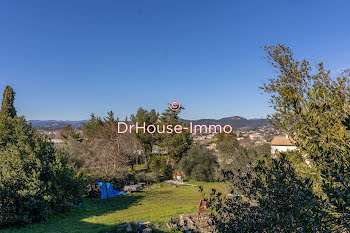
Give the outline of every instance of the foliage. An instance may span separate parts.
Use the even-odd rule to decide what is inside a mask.
[[[185,175],[193,179],[200,181],[212,181],[216,180],[217,172],[218,165],[216,156],[209,150],[205,148],[198,147],[194,145],[183,157],[180,161],[178,165],[179,169],[183,171]]]
[[[220,161],[220,166],[222,170],[231,171],[235,173],[236,173],[242,169],[243,170],[247,169],[248,168],[251,161],[249,157],[247,149],[240,145],[239,142],[235,136],[231,137],[229,136],[225,136],[225,138],[222,138],[219,133],[217,143],[217,149],[218,149],[221,162]]]
[[[72,157],[72,158],[89,176],[94,181],[112,182],[116,185],[126,183],[129,179],[129,173],[125,167],[134,159],[135,153],[139,148],[139,144],[135,139],[133,134],[127,133],[123,134],[119,134],[117,130],[119,120],[114,117],[114,114],[111,110],[105,118],[95,117],[93,113],[90,120],[83,128],[84,135],[87,134],[86,136],[89,140],[78,141],[71,137],[67,141],[64,148]]]
[[[167,179],[171,179],[172,177],[173,170],[170,165],[167,164],[167,156],[161,155],[154,155],[152,158],[150,165],[150,167],[151,171],[156,172],[154,173],[158,176],[162,176]]]
[[[34,224],[18,229],[7,229],[3,233],[25,233],[29,232],[34,233],[44,232],[46,233],[69,232],[84,233],[109,232],[113,230],[117,224],[126,222],[149,221],[158,226],[165,232],[168,232],[166,224],[171,218],[178,218],[181,213],[192,213],[198,211],[198,202],[201,198],[198,187],[182,186],[175,188],[171,185],[163,183],[150,186],[143,192],[138,192],[126,195],[117,196],[108,200],[104,199],[84,199],[82,207],[77,207],[68,213],[53,216],[46,222]],[[190,181],[190,183],[201,185],[206,189],[214,187],[218,190],[223,190],[225,183],[217,183],[196,182]]]
[[[330,71],[325,70],[322,63],[318,64],[316,72],[313,72],[311,67],[306,60],[300,62],[295,60],[292,52],[289,48],[282,45],[264,47],[268,55],[268,59],[277,70],[277,77],[272,79],[261,88],[271,96],[270,102],[275,111],[270,117],[272,124],[292,137],[300,150],[292,153],[281,154],[271,161],[267,158],[258,162],[252,171],[247,171],[245,175],[235,176],[230,171],[224,174],[227,179],[234,183],[234,190],[242,192],[243,197],[232,190],[233,197],[225,197],[213,190],[209,202],[215,214],[215,219],[219,232],[328,232],[332,231],[341,232],[349,231],[350,205],[349,177],[350,167],[349,145],[350,139],[349,128],[349,106],[350,84],[349,73],[345,72],[335,79],[331,77]]]
[[[76,140],[80,139],[80,134],[74,131],[71,125],[65,125],[60,131],[60,136],[62,140],[66,141],[70,138],[72,138]]]
[[[328,216],[323,210],[324,204],[321,198],[313,194],[312,189],[312,184],[309,179],[303,179],[297,175],[294,168],[283,153],[279,158],[271,160],[259,161],[255,168],[251,171],[239,176],[237,180],[230,171],[224,174],[227,179],[233,183],[240,191],[231,190],[232,195],[226,196],[215,190],[211,193],[209,200],[209,206],[214,212],[214,219],[218,232],[323,232],[327,231],[327,224]]]
[[[154,134],[149,134],[146,130],[146,134],[141,130],[137,133],[135,133],[135,136],[142,146],[144,151],[144,158],[148,168],[149,168],[149,164],[151,160],[153,146],[155,145],[157,140]],[[153,109],[150,111],[145,110],[147,109],[139,108],[136,114],[137,115],[131,115],[131,119],[134,124],[138,123],[138,125],[142,127],[145,123],[145,127],[148,127],[149,125],[153,125],[157,123],[159,116],[159,114]]]
[[[237,137],[238,136],[234,133],[231,133],[227,134],[223,132],[219,132],[219,134],[218,132],[216,136],[217,138],[216,143],[218,143],[218,144],[222,142],[231,142],[236,143],[238,142]]]
[[[342,74],[336,79],[331,78],[330,71],[325,70],[323,63],[319,63],[315,74],[311,73],[312,69],[306,59],[300,62],[295,60],[292,52],[289,48],[282,45],[265,47],[270,63],[275,67],[278,74],[276,78],[270,79],[268,84],[265,84],[262,88],[265,92],[271,95],[270,102],[275,110],[275,113],[270,116],[271,122],[276,128],[284,131],[290,135],[297,143],[299,147],[307,152],[314,158],[323,157],[323,152],[319,149],[333,143],[335,148],[340,143],[346,143],[345,139],[349,134],[343,123],[348,117],[350,109],[349,102],[349,91],[350,83],[349,74],[346,72]]]
[[[84,191],[84,183],[82,177],[78,175],[75,166],[67,158],[65,154],[55,150],[52,144],[38,134],[34,128],[30,125],[26,124],[24,117],[18,117],[14,115],[15,111],[13,104],[14,93],[9,92],[10,88],[6,88],[4,96],[2,110],[0,116],[0,214],[0,227],[7,227],[13,225],[21,225],[30,223],[36,221],[47,219],[51,214],[67,210],[77,199],[79,199]]]
[[[90,119],[88,123],[83,125],[83,132],[84,136],[88,139],[92,139],[96,137],[97,137],[98,134],[100,130],[103,125],[103,122],[101,118],[94,115],[94,113],[92,113],[90,117]]]
[[[267,93],[271,95],[270,101],[275,111],[270,117],[272,123],[275,127],[284,131],[290,135],[296,142],[299,149],[308,157],[315,162],[315,166],[322,172],[322,187],[324,194],[328,197],[328,201],[330,205],[329,210],[334,212],[338,219],[339,230],[349,230],[350,218],[350,185],[349,187],[350,178],[349,174],[350,170],[350,145],[349,116],[350,108],[349,104],[350,90],[350,84],[349,71],[346,71],[333,78],[330,71],[325,69],[323,63],[318,63],[315,72],[306,60],[300,61],[295,60],[291,49],[282,45],[265,47],[269,61],[277,71],[277,77],[271,79],[261,88]]]
[[[269,144],[259,146],[254,148],[250,148],[246,149],[245,147],[241,146],[235,134],[229,134],[219,133],[217,136],[217,148],[219,152],[220,164],[220,169],[224,171],[230,171],[235,174],[245,172],[259,159],[265,156],[271,155],[270,150],[271,152]]]
[[[166,133],[159,135],[160,139],[160,145],[166,152],[167,150],[168,160],[167,164],[169,164],[171,158],[173,163],[173,167],[179,162],[184,154],[189,150],[192,143],[191,133],[187,130],[182,130],[182,133]],[[184,129],[186,126],[188,130],[189,124],[180,121],[179,116],[182,109],[178,111],[174,111],[167,109],[161,114],[160,121],[160,128],[165,128],[169,125],[172,125],[174,127],[177,125],[181,125]]]
[[[166,169],[168,174],[172,170],[184,154],[189,148],[192,142],[192,138],[188,130],[183,130],[182,133],[167,133],[169,126],[175,127],[177,125],[181,125],[188,128],[188,124],[181,122],[178,115],[180,111],[175,112],[168,109],[163,112],[160,117],[153,108],[150,112],[140,107],[135,115],[131,115],[131,119],[134,124],[138,123],[139,127],[145,126],[146,128],[150,125],[158,126],[158,130],[154,133],[140,131],[134,134],[142,146],[146,164],[148,169],[150,169],[150,163],[153,163],[151,170],[160,174],[158,170]],[[155,164],[163,163],[163,157],[156,154],[166,154],[167,158],[166,163],[162,169],[155,169]],[[171,170],[169,166],[169,165],[171,165]]]
[[[159,174],[154,173],[150,172],[142,171],[140,172],[136,172],[135,175],[135,181],[138,182],[142,182],[148,184],[153,184],[159,182],[160,182],[159,175]]]
[[[4,116],[5,115],[9,116],[7,117],[12,117],[12,118],[16,116],[16,110],[14,106],[15,94],[14,90],[10,86],[6,86],[5,90],[4,90],[2,102],[0,114]]]

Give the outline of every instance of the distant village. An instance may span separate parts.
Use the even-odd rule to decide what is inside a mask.
[[[237,135],[237,139],[241,145],[247,148],[262,145],[267,143],[271,145],[271,152],[273,155],[277,151],[281,152],[296,149],[294,142],[286,135],[285,135],[280,131],[275,129],[271,126],[262,126],[254,129],[245,127],[233,131],[233,133]],[[194,143],[200,144],[210,150],[217,152],[216,146],[216,142],[217,138],[215,132],[210,134],[201,134],[203,135],[192,134]],[[47,136],[50,140],[56,144],[64,143],[62,142],[60,134],[60,130],[57,129],[53,130],[37,130],[42,134]],[[82,130],[76,129],[78,133],[82,134]]]

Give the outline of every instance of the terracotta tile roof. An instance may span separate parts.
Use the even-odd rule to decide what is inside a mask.
[[[274,136],[274,137],[271,142],[271,145],[278,146],[295,146],[295,145],[294,141],[286,136]]]

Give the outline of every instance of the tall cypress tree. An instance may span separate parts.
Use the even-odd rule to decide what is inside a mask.
[[[10,116],[8,117],[14,118],[16,115],[16,110],[14,106],[15,93],[12,87],[8,86],[6,86],[3,96],[1,109],[0,114],[3,115]]]
[[[51,214],[67,210],[76,199],[80,198],[84,190],[84,184],[81,177],[77,175],[76,169],[63,152],[56,150],[52,143],[48,141],[38,133],[31,125],[26,123],[25,118],[16,116],[16,111],[13,105],[15,93],[11,87],[6,87],[2,104],[0,115],[0,232],[3,227],[14,226],[18,226],[42,220],[47,219]]]

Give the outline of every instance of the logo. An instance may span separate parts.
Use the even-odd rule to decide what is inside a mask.
[[[181,108],[181,103],[180,101],[176,99],[172,99],[169,103],[169,109],[175,112],[180,110]]]

